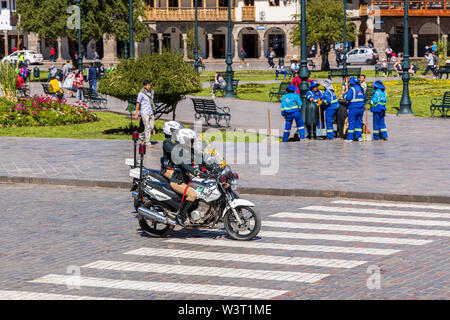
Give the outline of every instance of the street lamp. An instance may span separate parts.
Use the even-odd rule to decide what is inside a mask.
[[[344,79],[346,78],[348,74],[347,65],[347,18],[346,14],[348,2],[348,0],[344,0],[344,38],[343,43],[344,41],[343,48],[343,75]]]
[[[195,21],[194,30],[195,36],[194,34],[195,39],[194,56],[194,71],[198,73],[199,64],[198,61],[198,18],[198,0],[195,0]]]
[[[408,7],[408,1],[404,0],[404,38],[403,59],[402,68],[403,72],[402,76],[403,86],[403,90],[402,97],[400,103],[400,107],[398,115],[414,115],[411,106],[411,102],[409,90],[409,86],[410,76],[409,71],[410,67],[409,54],[409,33],[408,12],[409,8]]]
[[[231,58],[232,52],[231,54],[232,48],[232,36],[231,15],[231,0],[228,0],[228,32],[226,60],[227,68],[226,70],[227,74],[227,78],[225,92],[225,96],[223,97],[230,98],[235,98],[232,82],[232,56]]]
[[[135,58],[134,36],[133,29],[133,0],[129,0],[129,44],[130,48],[129,50],[130,54],[129,55],[129,59],[132,60]]]
[[[300,85],[300,94],[303,105],[306,106],[306,94],[309,88],[307,81],[310,75],[310,71],[308,70],[307,63],[307,50],[306,35],[307,37],[306,28],[306,0],[301,0],[301,19],[300,23],[301,35],[301,57],[299,75],[302,81]],[[301,108],[304,109],[306,108]]]
[[[81,7],[81,0],[75,0],[75,3],[78,5],[80,17],[79,15],[78,20],[79,18],[78,25],[78,49],[78,63],[79,69],[82,73],[83,69],[83,63],[82,44],[82,30]]]

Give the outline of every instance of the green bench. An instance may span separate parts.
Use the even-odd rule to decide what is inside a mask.
[[[205,71],[206,66],[202,63],[204,62],[199,62],[198,67],[200,69],[202,69],[202,71]],[[195,61],[191,61],[187,62],[193,67],[195,66]]]
[[[270,89],[269,94],[269,99],[271,102],[273,98],[275,98],[279,101],[277,102],[281,102],[282,97],[287,93],[286,90],[287,88],[290,84],[290,82],[281,82],[278,88],[276,87]]]
[[[107,103],[108,103],[107,99],[102,97],[95,93],[93,89],[83,87],[82,89],[83,97],[84,102],[87,102],[90,108],[95,109],[107,109]]]
[[[343,69],[330,69],[328,73],[328,79],[331,80],[332,80],[333,77],[343,77]],[[347,71],[347,75],[349,76],[353,76],[360,77],[361,75],[361,68],[348,68]]]
[[[441,66],[438,71],[439,73],[440,79],[442,79],[444,74],[448,75],[447,76],[447,79],[449,79],[450,67],[450,65],[445,65],[447,66]]]
[[[210,81],[209,79],[210,85],[211,89],[212,88],[215,82],[215,74],[214,76],[210,76]],[[227,79],[227,72],[218,72],[221,77],[226,81]],[[232,71],[231,76],[232,74],[232,79],[234,79],[234,71]]]
[[[236,95],[237,95],[239,84],[240,79],[232,79],[233,94]],[[216,94],[216,96],[218,92],[221,95],[219,96],[224,96],[226,92],[226,86],[223,88],[221,88],[217,89]],[[213,79],[211,86],[211,88],[214,84],[215,79],[214,81]],[[225,81],[227,80],[224,77]]]
[[[430,109],[432,118],[434,115],[435,111],[439,111],[441,115],[441,117],[447,117],[450,107],[450,91],[447,91],[442,98],[436,98],[432,99]]]
[[[203,99],[191,98],[192,102],[193,100],[195,115],[195,120],[199,121],[202,118],[204,118],[207,126],[210,126],[210,120],[214,119],[218,127],[220,127],[220,121],[225,120],[228,128],[230,126],[231,116],[229,107],[218,107],[213,99]]]

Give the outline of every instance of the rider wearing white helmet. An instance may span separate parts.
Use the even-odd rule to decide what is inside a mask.
[[[172,151],[175,146],[178,143],[172,140],[172,135],[174,131],[181,129],[185,127],[180,123],[175,121],[169,121],[164,124],[163,130],[166,138],[163,144],[163,156],[161,159],[161,174],[169,180],[170,180],[173,174],[174,170],[174,165],[172,159]]]
[[[197,166],[203,167],[210,171],[214,170],[214,166],[205,163],[200,150],[195,150],[194,145],[197,141],[197,134],[193,131],[189,129],[182,129],[174,132],[172,138],[178,143],[177,148],[172,156],[172,158],[175,164],[175,170],[171,178],[170,184],[173,190],[184,197],[182,201],[182,206],[176,218],[178,224],[184,228],[185,227],[185,223],[189,210],[194,203],[197,197],[195,190],[189,187],[189,183],[191,180],[191,176],[199,176],[201,173]],[[194,158],[202,163],[195,163]]]

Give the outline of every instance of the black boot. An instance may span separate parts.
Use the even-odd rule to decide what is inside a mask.
[[[195,202],[185,200],[176,218],[177,223],[183,228],[186,228],[185,221],[187,217],[189,210],[193,204]]]

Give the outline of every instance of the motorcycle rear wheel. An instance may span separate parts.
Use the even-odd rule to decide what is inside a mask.
[[[143,232],[147,235],[151,237],[161,238],[166,236],[174,230],[174,226],[166,225],[156,222],[147,219],[140,214],[138,214],[138,221],[141,228]],[[149,209],[151,208],[158,211],[170,211],[169,207],[163,203],[153,204],[152,201],[147,201],[143,206],[144,208]]]
[[[261,215],[256,211],[250,207],[238,207],[236,209],[241,219],[245,224],[242,226],[238,226],[236,219],[231,209],[225,214],[224,221],[224,226],[229,236],[235,240],[242,241],[247,241],[251,240],[257,236],[261,228]],[[242,231],[248,231],[248,233],[243,234],[239,233]],[[253,228],[250,229],[252,220],[254,220],[253,224]]]

